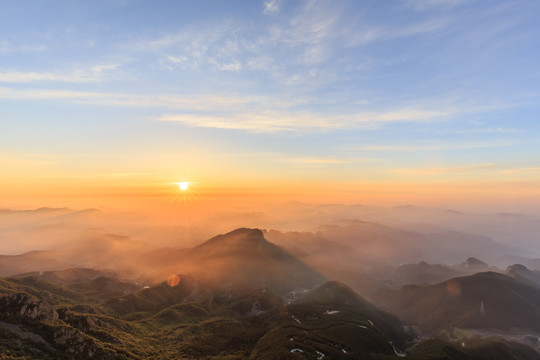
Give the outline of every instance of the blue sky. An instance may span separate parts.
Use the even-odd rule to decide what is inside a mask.
[[[140,181],[170,178],[207,179],[219,176],[232,181],[257,179],[336,181],[479,181],[534,182],[540,179],[539,102],[540,84],[540,3],[536,1],[438,0],[382,1],[107,1],[0,1],[0,164],[12,183],[25,176],[65,179],[80,176],[122,177]]]

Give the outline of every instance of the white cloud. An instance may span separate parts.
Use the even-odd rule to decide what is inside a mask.
[[[422,109],[408,108],[404,108],[396,111],[391,111],[378,114],[372,114],[371,116],[376,119],[383,122],[410,121],[420,122],[425,121],[429,121],[434,119],[443,117],[447,117],[453,113],[449,110],[438,110]]]
[[[181,95],[175,94],[139,95],[124,93],[100,92],[91,92],[67,90],[45,89],[29,89],[23,90],[4,87],[0,87],[0,99],[29,99],[42,100],[65,101],[95,105],[105,105],[125,107],[146,107],[167,108],[178,111],[205,112],[219,111],[224,112],[244,111],[250,108],[267,108],[271,107],[285,109],[295,106],[300,100],[292,100],[254,95],[250,96],[232,95],[222,96],[210,94]]]
[[[92,66],[88,69],[81,69],[68,73],[38,72],[24,72],[14,71],[0,72],[0,83],[23,83],[47,81],[52,82],[84,83],[100,82],[104,80],[104,75],[109,72],[115,69],[120,65],[117,64],[101,64]]]
[[[166,121],[179,122],[190,126],[212,128],[228,129],[245,130],[253,132],[266,132],[289,131],[294,131],[302,129],[335,129],[341,127],[340,123],[329,118],[313,116],[308,114],[294,114],[271,112],[255,112],[251,113],[232,113],[228,115],[218,115],[180,114],[169,114],[163,115],[154,119],[160,121]]]
[[[154,120],[180,122],[192,126],[201,127],[246,130],[256,132],[294,131],[309,130],[331,130],[351,128],[360,128],[371,129],[379,126],[383,123],[400,121],[415,122],[426,122],[436,120],[440,117],[450,115],[444,112],[404,109],[387,112],[370,112],[345,115],[330,115],[326,116],[314,113],[289,111],[269,111],[233,112],[215,115],[187,113],[179,114],[166,114],[156,118]]]
[[[465,173],[478,172],[495,169],[497,165],[491,164],[472,164],[472,165],[449,167],[434,167],[412,168],[407,168],[391,170],[391,172],[396,173],[407,175],[418,175],[422,176],[437,175],[449,174],[458,173]]]
[[[243,55],[250,43],[237,35],[240,30],[241,26],[231,21],[224,21],[216,24],[207,24],[196,27],[187,27],[175,32],[164,35],[156,39],[151,39],[140,41],[126,45],[126,49],[141,52],[150,52],[159,59],[158,63],[170,70],[181,69],[198,69],[218,71],[228,71],[239,72],[243,69],[242,64]]]
[[[295,158],[291,158],[279,159],[280,162],[283,162],[300,165],[308,165],[319,166],[332,165],[349,164],[354,162],[350,160],[342,158],[322,157],[299,157]],[[353,161],[356,162],[358,161]]]
[[[454,131],[454,133],[463,134],[483,134],[504,133],[515,133],[519,132],[518,130],[514,128],[498,127],[489,127],[487,128],[481,128],[465,129]]]
[[[22,83],[42,81],[67,82],[77,83],[86,82],[97,82],[101,81],[101,78],[87,73],[76,72],[69,74],[44,73],[32,72],[20,72],[12,71],[10,72],[6,72],[0,73],[0,82],[9,83]]]
[[[401,145],[375,145],[357,146],[350,148],[350,150],[359,151],[384,152],[418,152],[441,151],[458,150],[477,149],[486,148],[503,147],[512,145],[512,142],[508,141],[495,141],[473,142],[456,142],[452,143],[448,142],[435,142],[429,142]]]
[[[220,65],[219,68],[221,70],[227,71],[238,72],[242,69],[242,65],[237,61],[233,61],[233,62],[225,64]]]
[[[278,1],[279,0],[269,0],[264,2],[264,11],[262,11],[266,14],[272,14],[278,12],[280,8]]]
[[[350,29],[348,30],[351,34],[346,37],[347,46],[353,47],[360,46],[379,41],[412,37],[422,35],[435,33],[443,30],[449,27],[452,23],[452,19],[449,17],[439,17],[422,22],[398,26],[365,26],[354,31]]]
[[[409,0],[408,5],[414,9],[420,11],[435,7],[439,7],[443,6],[448,7],[453,7],[465,2],[467,0]]]
[[[17,89],[6,87],[0,87],[0,99],[38,99],[52,101],[67,101],[72,103],[126,107],[166,108],[170,110],[152,118],[154,120],[179,122],[191,126],[212,128],[235,129],[260,132],[295,131],[311,130],[318,131],[355,128],[360,129],[372,129],[395,122],[418,123],[428,123],[444,121],[463,114],[499,110],[502,105],[462,108],[450,106],[446,108],[412,107],[405,106],[401,108],[359,111],[346,114],[333,111],[331,116],[321,112],[300,110],[318,99],[292,98],[285,94],[280,97],[235,94],[231,95],[193,94],[189,95],[169,94],[139,95],[127,93],[116,93],[45,89]],[[366,148],[363,150],[386,150],[384,149]],[[331,108],[340,104],[329,104]],[[230,71],[235,71],[234,64]],[[364,108],[370,105],[360,105]]]
[[[5,40],[0,42],[0,54],[23,53],[32,53],[41,52],[45,50],[46,46],[42,44],[14,44],[11,42]]]
[[[517,174],[515,175],[524,174],[533,174],[537,173],[540,174],[540,167],[536,166],[531,166],[527,167],[513,168],[501,170],[500,173],[507,174]]]

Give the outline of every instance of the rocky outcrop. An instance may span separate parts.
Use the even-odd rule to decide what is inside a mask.
[[[31,295],[24,293],[15,293],[6,295],[0,297],[0,315],[1,319],[6,320],[13,319],[13,318],[21,320],[25,322],[36,322],[53,321],[58,319],[58,314],[53,306]]]
[[[55,348],[62,349],[65,353],[77,355],[80,358],[102,358],[97,355],[100,351],[95,341],[80,330],[67,326],[60,326],[53,329],[52,336]]]

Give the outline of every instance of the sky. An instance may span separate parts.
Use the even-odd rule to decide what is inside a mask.
[[[193,197],[233,200],[258,198],[327,202],[399,204],[410,203],[459,206],[496,206],[508,210],[537,208],[540,198],[540,47],[539,2],[483,0],[323,1],[142,1],[134,0],[58,1],[0,0],[0,206],[77,205],[68,199],[86,199],[83,206],[110,203],[135,204],[136,199],[172,196],[177,181],[190,181]]]

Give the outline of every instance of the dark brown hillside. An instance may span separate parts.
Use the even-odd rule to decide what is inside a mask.
[[[491,272],[486,272],[463,277],[454,278],[436,285],[424,286],[413,285],[403,287],[400,291],[389,292],[379,298],[381,304],[383,303],[392,311],[407,321],[420,325],[424,330],[431,331],[454,327],[479,329],[490,328],[505,330],[516,328],[540,332],[540,289],[502,274]]]

